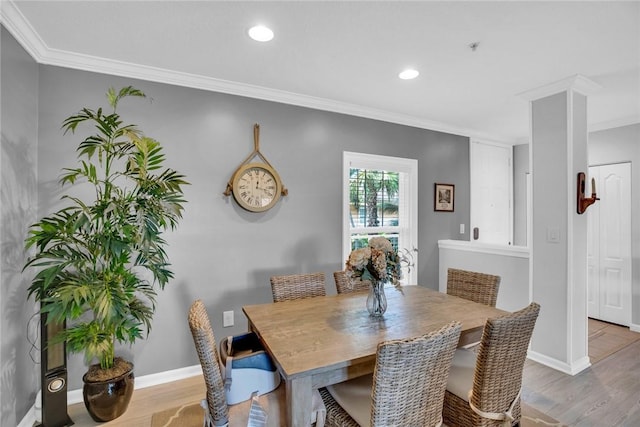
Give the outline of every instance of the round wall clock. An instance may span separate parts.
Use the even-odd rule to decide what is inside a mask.
[[[237,170],[233,177],[232,186],[233,195],[238,204],[243,208],[249,211],[256,212],[262,212],[267,210],[274,206],[279,199],[282,191],[281,181],[278,174],[270,165],[262,163],[250,163],[242,166]]]
[[[246,210],[253,212],[263,212],[271,208],[275,205],[282,195],[287,195],[288,191],[284,186],[277,172],[260,152],[259,147],[259,124],[254,124],[254,150],[236,170],[227,184],[227,187],[223,194],[227,197],[233,193],[234,198],[240,206]],[[257,162],[249,163],[255,156],[259,156],[263,162]]]

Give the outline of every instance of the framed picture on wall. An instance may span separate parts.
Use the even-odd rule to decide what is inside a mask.
[[[454,210],[454,188],[455,186],[451,184],[435,183],[434,200],[434,211],[453,212]]]

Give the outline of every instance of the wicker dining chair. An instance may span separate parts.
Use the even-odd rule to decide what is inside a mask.
[[[280,302],[326,295],[325,280],[325,274],[322,272],[315,272],[317,273],[281,275],[275,275],[270,278],[273,298],[273,302]]]
[[[368,291],[370,287],[371,283],[367,280],[355,279],[350,282],[348,277],[345,271],[336,271],[333,273],[337,292],[339,294],[357,292],[364,291]]]
[[[444,401],[443,416],[445,424],[451,427],[462,426],[494,427],[519,424],[521,416],[520,394],[523,370],[529,342],[541,307],[534,302],[528,306],[516,312],[496,318],[488,319],[484,327],[481,342],[477,352],[461,349],[457,350],[452,363]]]
[[[325,426],[355,427],[360,426],[438,426],[442,421],[442,410],[444,395],[450,364],[460,336],[461,326],[459,322],[452,322],[438,330],[415,338],[388,341],[380,343],[377,349],[374,373],[320,389],[326,409]]]
[[[246,426],[249,419],[255,412],[255,404],[252,399],[231,406],[227,404],[223,379],[216,342],[206,309],[201,300],[197,300],[192,303],[188,315],[188,321],[202,369],[206,388],[206,397],[203,401],[203,407],[205,411],[204,427],[222,426],[229,421],[229,426]],[[272,420],[285,420],[285,406],[281,402],[285,402],[284,391],[284,386],[280,385],[274,392],[260,396],[259,402],[269,413]],[[268,425],[277,425],[277,423]]]
[[[208,416],[214,425],[222,425],[229,420],[229,410],[224,391],[224,382],[219,363],[219,358],[215,339],[205,307],[201,300],[197,300],[191,304],[188,316],[188,321],[203,372],[207,392],[206,397]]]
[[[493,307],[495,307],[497,299],[499,287],[501,279],[500,276],[458,269],[449,268],[447,274],[447,294],[457,296]]]

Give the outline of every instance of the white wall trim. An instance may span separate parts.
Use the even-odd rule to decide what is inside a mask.
[[[184,379],[202,374],[202,369],[199,364],[187,367],[143,376],[135,378],[134,387],[135,390],[150,387]],[[83,402],[82,388],[74,390],[68,391],[67,398],[68,405]]]
[[[143,376],[135,378],[134,388],[135,390],[163,384],[188,378],[202,374],[202,369],[200,364],[186,367]],[[35,413],[35,403],[29,410],[17,427],[32,427],[37,420]],[[68,391],[67,398],[67,404],[70,405],[83,402],[82,389]]]
[[[594,132],[616,128],[621,127],[638,124],[640,123],[640,116],[631,116],[627,117],[598,123],[588,126],[588,132]]]
[[[574,216],[576,199],[574,198],[576,179],[575,181],[574,164],[574,95],[573,91],[567,90],[566,97],[567,137],[566,143],[567,171],[566,179],[567,185],[566,191],[567,197],[566,214],[567,228],[566,232],[567,280],[567,287],[566,291],[567,305],[566,309],[567,317],[567,340],[566,357],[569,362],[573,361],[574,349],[574,330],[576,329],[574,325],[574,305],[575,287],[574,270],[576,262],[574,243],[574,229],[575,225]],[[585,340],[588,336],[588,331],[585,329]],[[583,267],[587,268],[586,261]],[[582,320],[586,323],[586,318]]]
[[[591,366],[589,357],[585,357],[571,364],[559,360],[534,351],[529,350],[527,358],[544,365],[570,375],[575,375],[581,372]]]
[[[587,78],[579,74],[577,74],[553,83],[552,83],[530,90],[521,93],[516,95],[528,101],[533,101],[566,91],[574,91],[585,95],[589,95],[597,91],[602,88],[602,86]]]
[[[403,246],[407,249],[418,248],[418,202],[418,160],[414,159],[345,151],[343,151],[343,172],[342,183],[343,187],[342,226],[342,247],[343,259],[347,259],[351,251],[351,234],[360,230],[349,227],[350,215],[349,184],[351,168],[371,169],[398,172],[406,176],[401,179],[400,191],[399,195],[402,200],[408,201],[400,212],[401,224],[409,224],[405,226],[385,228],[381,227],[376,228],[377,232],[399,232],[401,240],[410,244]],[[418,260],[414,258],[414,265],[408,273],[407,277],[402,279],[403,285],[417,284]]]
[[[640,324],[637,324],[631,323],[629,327],[630,327],[630,331],[635,332],[636,332],[640,333]]]
[[[438,240],[438,247],[441,249],[451,249],[463,251],[497,255],[524,258],[529,258],[529,248],[521,246],[512,246],[491,244],[459,240]]]
[[[595,132],[633,125],[640,124],[640,116],[630,116],[622,118],[587,125],[589,134]],[[531,138],[530,136],[528,137],[517,138],[513,143],[513,145],[530,144]]]
[[[153,67],[49,48],[38,35],[11,0],[1,1],[0,20],[27,52],[40,64],[51,65],[130,78],[235,95],[360,117],[463,136],[495,140],[495,136],[477,130],[455,126],[414,116],[401,114],[338,101],[252,85]],[[514,141],[501,141],[511,145]]]
[[[536,207],[533,203],[534,185],[534,168],[533,159],[534,115],[533,100],[528,102],[529,106],[528,111],[528,158],[529,184],[528,205],[529,209],[528,213],[527,234],[527,246],[530,252],[528,277],[529,283],[529,301],[534,301],[534,272],[533,274],[534,265],[533,219]]]
[[[16,6],[13,1],[3,1],[0,2],[0,21],[7,29],[19,42],[23,47],[36,61],[45,55],[48,48],[44,42]]]
[[[479,167],[477,158],[480,146],[493,147],[500,149],[508,150],[508,159],[510,172],[509,175],[507,192],[508,202],[508,216],[509,217],[507,242],[513,243],[514,239],[514,203],[513,182],[514,178],[513,169],[513,145],[492,141],[483,140],[476,138],[470,138],[469,142],[470,174],[470,210],[469,214],[470,220],[469,226],[471,236],[473,236],[473,230],[478,224],[478,219],[477,206],[479,197],[478,182],[482,180],[481,173],[478,171]]]

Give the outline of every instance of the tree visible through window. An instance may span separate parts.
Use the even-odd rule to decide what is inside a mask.
[[[391,172],[361,169],[351,168],[350,173],[350,200],[351,206],[350,210],[354,220],[359,226],[374,227],[382,225],[398,225],[398,198],[399,176],[398,172]]]
[[[399,223],[399,173],[380,170],[374,170],[351,168],[349,182],[350,205],[349,207],[351,227],[358,228],[398,227]],[[372,235],[385,234],[391,241],[397,249],[397,236],[390,236],[377,230],[369,230],[364,237],[359,233],[352,237],[352,250],[367,245],[368,238]]]
[[[417,248],[417,160],[345,152],[344,179],[345,202],[344,217],[346,222],[343,251],[345,259],[352,250],[367,246],[370,238],[379,235],[386,237],[397,250]],[[406,283],[415,283],[415,278],[406,278]]]

